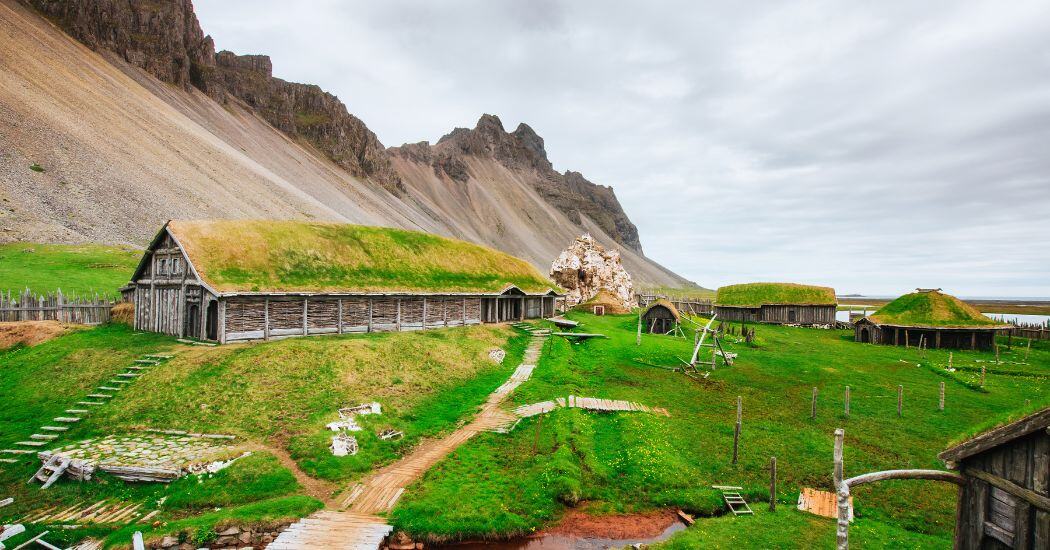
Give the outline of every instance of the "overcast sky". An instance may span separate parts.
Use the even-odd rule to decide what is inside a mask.
[[[276,77],[317,84],[336,95],[388,145],[437,139],[456,126],[472,127],[481,113],[497,114],[509,130],[525,121],[542,136],[555,169],[580,171],[592,181],[612,186],[638,229],[646,255],[706,287],[765,279],[832,285],[841,293],[899,294],[917,287],[939,287],[962,296],[1050,296],[1050,8],[1045,1],[718,2],[500,1],[357,1],[195,0],[198,16],[219,49],[271,55]]]

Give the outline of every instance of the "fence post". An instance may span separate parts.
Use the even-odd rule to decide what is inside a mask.
[[[939,410],[942,411],[944,410],[945,400],[945,384],[942,380],[939,385]]]
[[[641,341],[642,319],[642,312],[639,308],[639,312],[637,328],[636,342],[636,346],[640,346]]]
[[[840,428],[834,431],[835,439],[833,452],[834,462],[833,481],[837,499],[838,510],[837,519],[837,549],[842,550],[848,549],[848,531],[849,525],[848,514],[849,498],[848,487],[843,484],[844,473],[843,454],[844,430]]]
[[[812,390],[811,407],[811,419],[815,419],[816,417],[817,400],[818,392],[818,388],[814,386]]]
[[[847,385],[845,388],[844,409],[845,414],[848,419],[850,412],[850,386]]]
[[[738,460],[738,448],[742,419],[742,396],[737,396],[737,413],[734,434],[733,454],[731,463],[736,464]]]
[[[953,352],[949,352],[949,356],[948,367],[950,370],[953,366]]]
[[[981,384],[980,384],[982,388],[985,386],[985,382],[986,368],[983,364],[981,367]]]
[[[1028,360],[1029,354],[1030,352],[1032,339],[1028,337],[1027,350],[1026,348],[1025,358],[1025,362],[1029,361]]]
[[[995,352],[995,356],[996,364],[999,365],[1000,363],[1000,355],[999,346],[996,342],[996,344],[994,344]]]
[[[776,509],[776,495],[777,473],[777,461],[775,456],[772,456],[770,463],[770,491],[769,510],[774,513]]]
[[[902,417],[902,412],[903,390],[903,385],[899,385],[897,393],[897,413],[899,418]]]

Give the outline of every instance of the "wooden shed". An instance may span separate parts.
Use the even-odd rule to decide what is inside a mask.
[[[837,300],[833,288],[791,283],[748,283],[720,287],[716,292],[714,303],[714,311],[720,320],[728,321],[755,322],[801,325],[833,325],[836,321]]]
[[[922,344],[926,348],[993,349],[997,330],[1012,328],[981,314],[978,310],[953,296],[942,293],[940,289],[916,289],[915,292],[899,297],[868,316],[854,322],[855,341],[888,345],[915,346]]]
[[[479,245],[420,232],[345,224],[264,220],[206,220],[198,221],[170,221],[163,226],[146,251],[124,293],[135,306],[135,329],[221,342],[334,333],[415,330],[552,316],[559,289],[526,261]]]
[[[966,483],[961,487],[957,513],[955,548],[963,550],[992,549],[1050,549],[1050,421],[1050,406],[1040,411],[983,433],[941,453],[939,457],[964,477]]]
[[[673,331],[681,321],[681,317],[677,309],[670,301],[663,299],[659,299],[651,304],[642,315],[642,324],[647,332],[657,334],[667,334]]]

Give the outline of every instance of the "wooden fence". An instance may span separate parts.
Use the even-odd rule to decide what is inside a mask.
[[[114,303],[109,297],[96,295],[92,297],[67,296],[60,290],[42,295],[33,293],[27,289],[19,294],[12,294],[9,290],[6,294],[0,293],[0,321],[32,321],[55,320],[67,323],[94,325],[108,322],[110,318],[110,311]]]
[[[664,299],[672,303],[680,312],[695,315],[709,315],[713,313],[713,301],[691,297],[656,294],[638,294],[637,297],[639,306],[645,308],[658,299]]]

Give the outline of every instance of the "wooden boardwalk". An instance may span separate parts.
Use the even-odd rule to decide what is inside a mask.
[[[507,414],[502,423],[495,424],[490,430],[502,433],[510,431],[522,419],[548,413],[559,408],[578,408],[602,412],[641,412],[666,416],[671,416],[666,409],[658,407],[652,407],[638,403],[621,400],[614,400],[575,396],[571,395],[567,398],[558,398],[554,400],[529,404],[518,407],[511,413]]]
[[[379,515],[392,509],[408,486],[419,478],[430,468],[478,433],[489,431],[517,417],[499,407],[503,400],[531,375],[539,358],[546,335],[537,334],[533,336],[523,358],[523,362],[506,382],[491,394],[473,421],[441,439],[427,441],[419,445],[407,456],[367,477],[353,487],[342,502],[340,511],[321,511],[293,524],[266,548],[272,550],[338,549],[376,550],[392,529]]]

